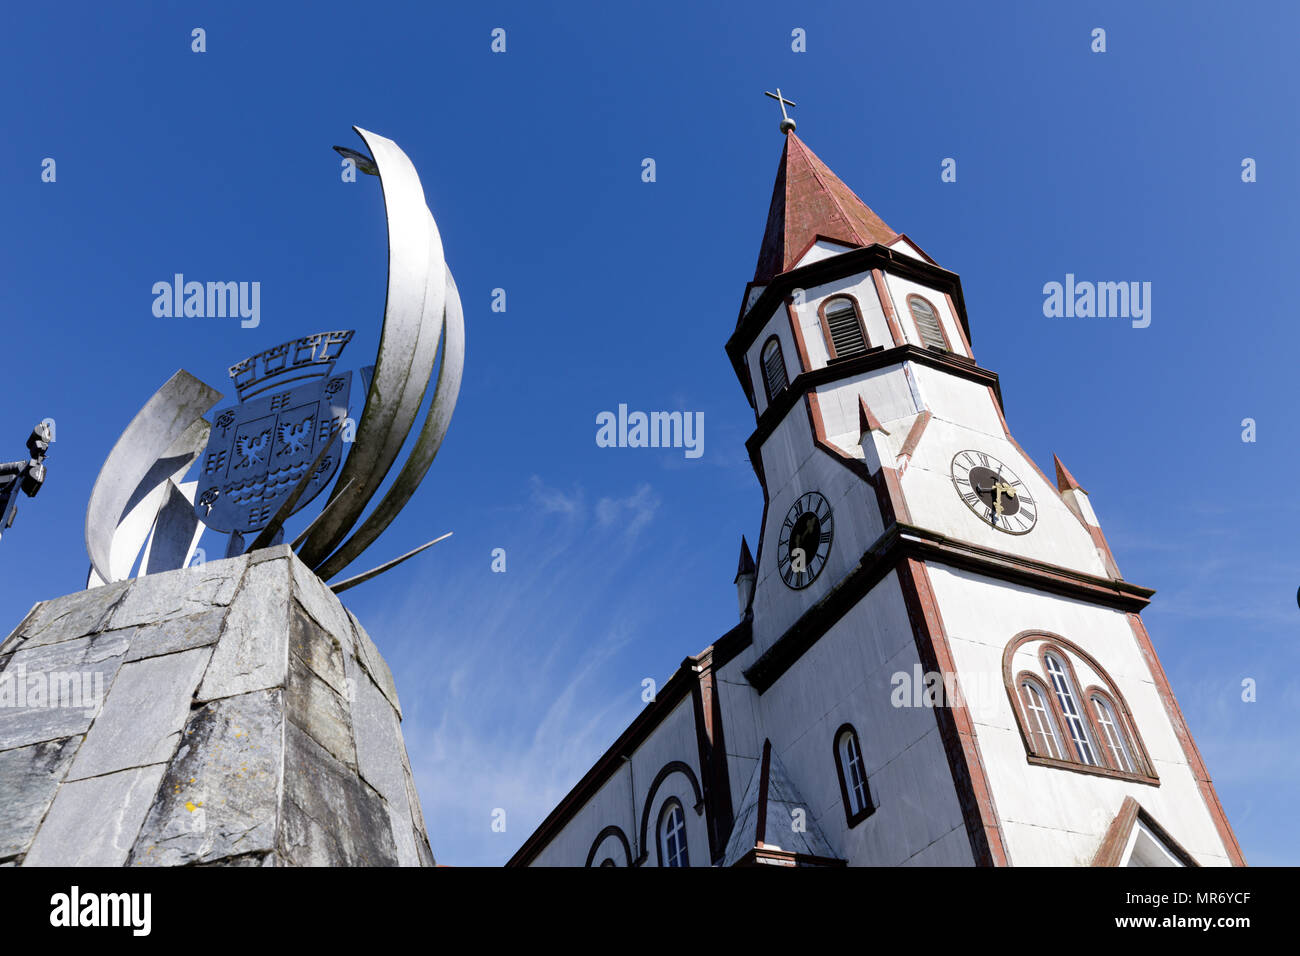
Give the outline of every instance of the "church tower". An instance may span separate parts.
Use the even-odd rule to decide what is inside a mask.
[[[790,119],[755,270],[726,350],[757,420],[746,446],[765,501],[755,551],[743,538],[736,583],[741,621],[700,654],[686,659],[651,702],[522,846],[510,865],[667,866],[702,865],[1244,865],[1245,861],[1140,616],[1154,592],[1123,579],[1085,490],[1058,459],[1052,479],[1019,446],[1007,425],[998,376],[975,359],[960,279],[883,221],[804,144]]]
[[[1053,482],[1019,446],[1007,425],[997,375],[975,360],[960,280],[869,208],[789,129],[754,276],[727,350],[757,419],[747,446],[766,500],[750,611],[753,643],[734,659],[748,687],[725,683],[723,719],[747,697],[797,782],[800,766],[837,761],[841,785],[805,794],[819,818],[825,805],[847,801],[839,818],[819,820],[843,857],[875,863],[1075,864],[1093,862],[1107,838],[1120,857],[1243,864],[1242,856],[1140,617],[1153,592],[1123,579],[1084,489],[1057,459]],[[892,823],[869,825],[866,818],[888,813]]]

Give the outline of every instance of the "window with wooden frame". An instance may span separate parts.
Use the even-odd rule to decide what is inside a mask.
[[[860,741],[854,727],[846,723],[837,730],[834,740],[834,752],[840,788],[848,827],[854,827],[874,811]]]
[[[1065,759],[1065,753],[1060,733],[1049,701],[1050,695],[1045,686],[1038,678],[1023,672],[1018,679],[1018,688],[1025,713],[1030,746],[1033,752],[1055,759]]]
[[[943,328],[937,309],[924,297],[912,293],[906,300],[919,336],[925,346],[951,351],[951,347]]]
[[[1088,773],[1154,783],[1159,782],[1124,697],[1099,662],[1077,645],[1057,635],[1040,632],[1022,632],[1007,645],[1003,662],[1004,678],[1030,762]],[[1013,659],[1019,651],[1022,665],[1013,678]],[[1078,679],[1080,669],[1094,682],[1085,687]],[[1036,667],[1024,668],[1031,658]]]
[[[779,339],[774,334],[765,344],[760,354],[763,375],[767,399],[769,403],[788,385],[787,372]]]
[[[856,300],[846,295],[839,295],[826,299],[819,307],[818,312],[830,361],[846,358],[866,352],[869,347],[864,322]]]
[[[1132,751],[1125,734],[1114,703],[1106,693],[1098,688],[1092,687],[1087,692],[1088,701],[1101,734],[1101,744],[1110,758],[1111,765],[1126,772],[1135,772],[1136,766],[1132,756]]]
[[[659,840],[659,853],[660,865],[664,867],[689,867],[685,817],[681,803],[675,799],[670,799],[661,810],[658,830]]]

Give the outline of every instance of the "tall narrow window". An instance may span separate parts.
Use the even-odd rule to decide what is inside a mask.
[[[847,297],[837,297],[828,300],[822,305],[820,312],[829,347],[830,358],[835,359],[843,358],[863,353],[867,348],[862,321],[855,303]]]
[[[1134,772],[1135,768],[1131,753],[1123,732],[1122,726],[1110,701],[1098,692],[1093,692],[1090,697],[1098,725],[1104,738],[1104,742],[1114,767],[1125,772]]]
[[[834,740],[836,762],[848,825],[852,827],[871,813],[873,809],[862,750],[857,734],[851,725],[845,724],[838,731]]]
[[[917,295],[908,296],[907,302],[923,344],[947,350],[948,346],[937,312],[929,301]]]
[[[685,820],[685,816],[680,803],[675,799],[669,801],[661,812],[659,831],[659,852],[661,865],[667,867],[689,867]]]
[[[1088,731],[1086,717],[1079,707],[1076,694],[1062,662],[1053,654],[1046,654],[1045,659],[1045,666],[1067,727],[1068,732],[1081,762],[1093,766],[1099,765],[1092,739]]]
[[[765,344],[761,356],[767,398],[770,403],[788,384],[785,364],[779,340],[774,336]]]
[[[1058,759],[1066,759],[1054,717],[1050,710],[1044,690],[1038,682],[1030,678],[1022,678],[1020,686],[1022,699],[1027,713],[1032,747],[1040,755]]]

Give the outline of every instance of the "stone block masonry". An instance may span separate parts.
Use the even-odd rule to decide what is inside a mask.
[[[433,866],[434,862],[401,731],[401,710],[391,672],[363,627],[285,545],[242,556],[80,592],[38,604],[0,646],[0,866]]]

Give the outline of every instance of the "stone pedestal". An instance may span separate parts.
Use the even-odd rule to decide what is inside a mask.
[[[142,865],[359,866],[434,865],[400,726],[400,707],[390,670],[359,622],[284,545],[243,556],[88,590],[38,604],[0,647],[0,865],[137,866]]]

